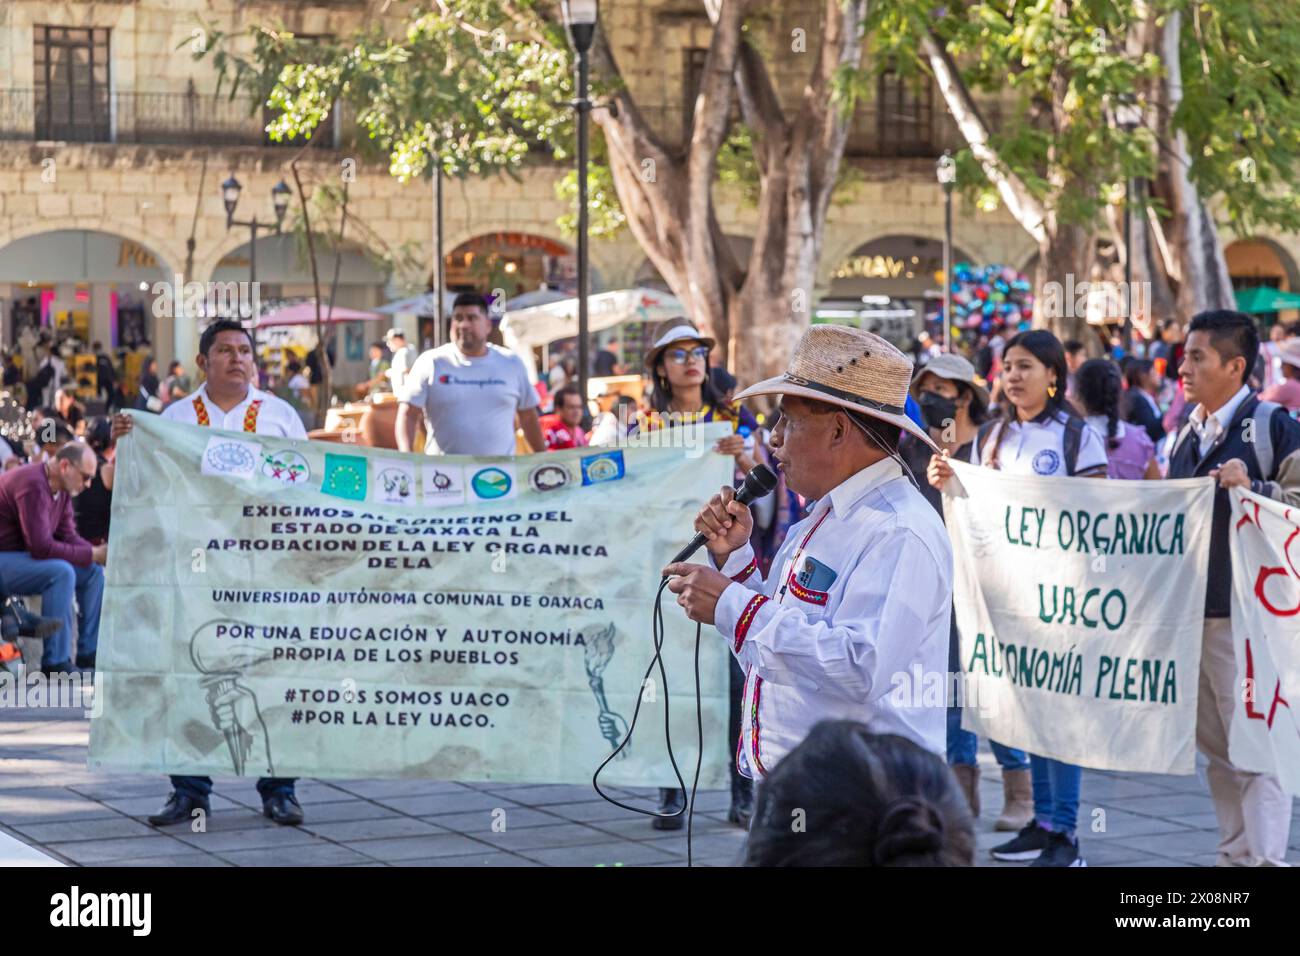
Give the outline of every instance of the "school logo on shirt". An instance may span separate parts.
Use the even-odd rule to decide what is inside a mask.
[[[426,505],[443,506],[462,504],[466,501],[464,468],[460,466],[453,466],[442,464],[435,465],[425,464],[423,468],[423,500]]]
[[[377,469],[376,484],[376,500],[382,503],[409,506],[414,506],[416,499],[416,487],[415,464],[406,462],[378,460],[376,464]]]
[[[1055,474],[1060,467],[1062,457],[1053,449],[1043,449],[1036,454],[1032,461],[1032,466],[1035,473],[1044,476]]]
[[[301,455],[292,451],[282,450],[268,453],[262,456],[261,475],[285,484],[294,485],[305,485],[310,477],[310,470],[307,460]]]
[[[249,442],[217,437],[212,437],[208,442],[201,460],[201,473],[205,475],[219,475],[244,478],[253,477],[256,473],[258,464],[262,457],[262,447],[260,443]]]
[[[511,469],[495,466],[491,466],[480,470],[473,475],[470,484],[477,497],[486,500],[501,499],[512,495],[514,488],[515,480]]]
[[[367,459],[360,456],[351,456],[326,453],[325,462],[325,475],[322,485],[323,493],[346,499],[364,501],[366,497],[367,485]]]
[[[620,479],[625,475],[623,454],[620,450],[581,458],[582,482],[583,486]]]
[[[529,472],[528,479],[529,486],[535,491],[540,492],[555,491],[572,483],[572,477],[567,468],[555,463],[546,463],[535,467]]]

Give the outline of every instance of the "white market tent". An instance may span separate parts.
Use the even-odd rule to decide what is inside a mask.
[[[536,381],[538,376],[533,350],[554,341],[575,336],[578,332],[577,297],[562,300],[529,308],[507,312],[500,326],[505,346],[520,356],[528,369],[531,380]],[[682,303],[672,294],[654,289],[640,287],[591,295],[588,299],[589,332],[601,331],[629,321],[656,323],[686,314]]]

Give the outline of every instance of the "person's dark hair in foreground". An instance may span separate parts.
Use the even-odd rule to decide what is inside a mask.
[[[769,774],[759,788],[753,822],[745,852],[745,866],[971,866],[976,842],[969,808],[943,759],[901,736],[871,734],[863,724],[851,721],[823,721]]]

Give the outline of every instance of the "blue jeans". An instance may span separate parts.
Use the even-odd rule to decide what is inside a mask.
[[[34,559],[28,552],[0,552],[0,588],[12,595],[41,595],[41,615],[61,618],[63,624],[56,633],[45,640],[41,664],[45,667],[72,663],[72,629],[75,594],[76,601],[79,657],[96,653],[104,583],[103,567],[95,563],[87,567],[76,567],[61,559]]]
[[[947,714],[947,762],[952,766],[973,766],[977,764],[978,737],[975,733],[961,729],[961,707],[949,706]],[[990,748],[1002,771],[1030,769],[1030,757],[1023,751],[1008,747],[990,739]]]
[[[953,703],[947,709],[947,763],[952,766],[976,766],[977,760],[978,736],[961,728],[961,708]],[[995,758],[1003,770],[1024,770],[1030,768],[1028,756],[1022,751],[1013,749],[990,740],[991,749]],[[954,674],[960,674],[959,636],[956,626],[954,612],[950,633],[949,670]]]
[[[1035,816],[1040,825],[1057,832],[1073,833],[1077,828],[1082,772],[1082,768],[1049,758],[1030,755]]]
[[[178,793],[196,799],[207,800],[212,789],[212,778],[205,776],[194,776],[172,775],[170,779],[174,790]],[[259,793],[264,800],[276,793],[284,793],[293,796],[296,778],[264,778],[259,779],[256,786]]]

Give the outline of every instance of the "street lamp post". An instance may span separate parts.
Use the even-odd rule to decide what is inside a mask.
[[[584,415],[587,408],[589,367],[588,348],[588,302],[589,286],[588,263],[588,153],[589,121],[592,105],[589,96],[589,52],[594,38],[598,17],[598,0],[562,0],[563,18],[571,45],[576,54],[576,86],[573,106],[577,113],[578,213],[577,232],[578,322],[578,385],[583,401]]]
[[[945,215],[943,281],[944,279],[941,349],[950,352],[950,332],[952,320],[951,310],[952,226],[952,192],[955,185],[957,172],[956,164],[949,150],[945,151],[936,164],[936,176],[944,191]]]
[[[282,180],[272,188],[271,193],[275,215],[274,223],[260,222],[255,215],[249,220],[236,220],[233,215],[243,187],[232,174],[221,186],[224,204],[227,216],[227,230],[234,226],[246,227],[250,229],[250,282],[255,284],[257,280],[256,271],[256,242],[259,229],[270,227],[278,235],[281,231],[282,225],[291,193],[290,187]]]
[[[1132,252],[1131,243],[1132,229],[1133,179],[1126,176],[1123,230],[1124,252],[1124,308],[1121,331],[1125,355],[1132,351],[1132,304],[1134,299],[1132,281]],[[1132,94],[1121,94],[1115,110],[1116,125],[1127,134],[1132,134],[1141,124],[1142,117],[1141,108]]]

